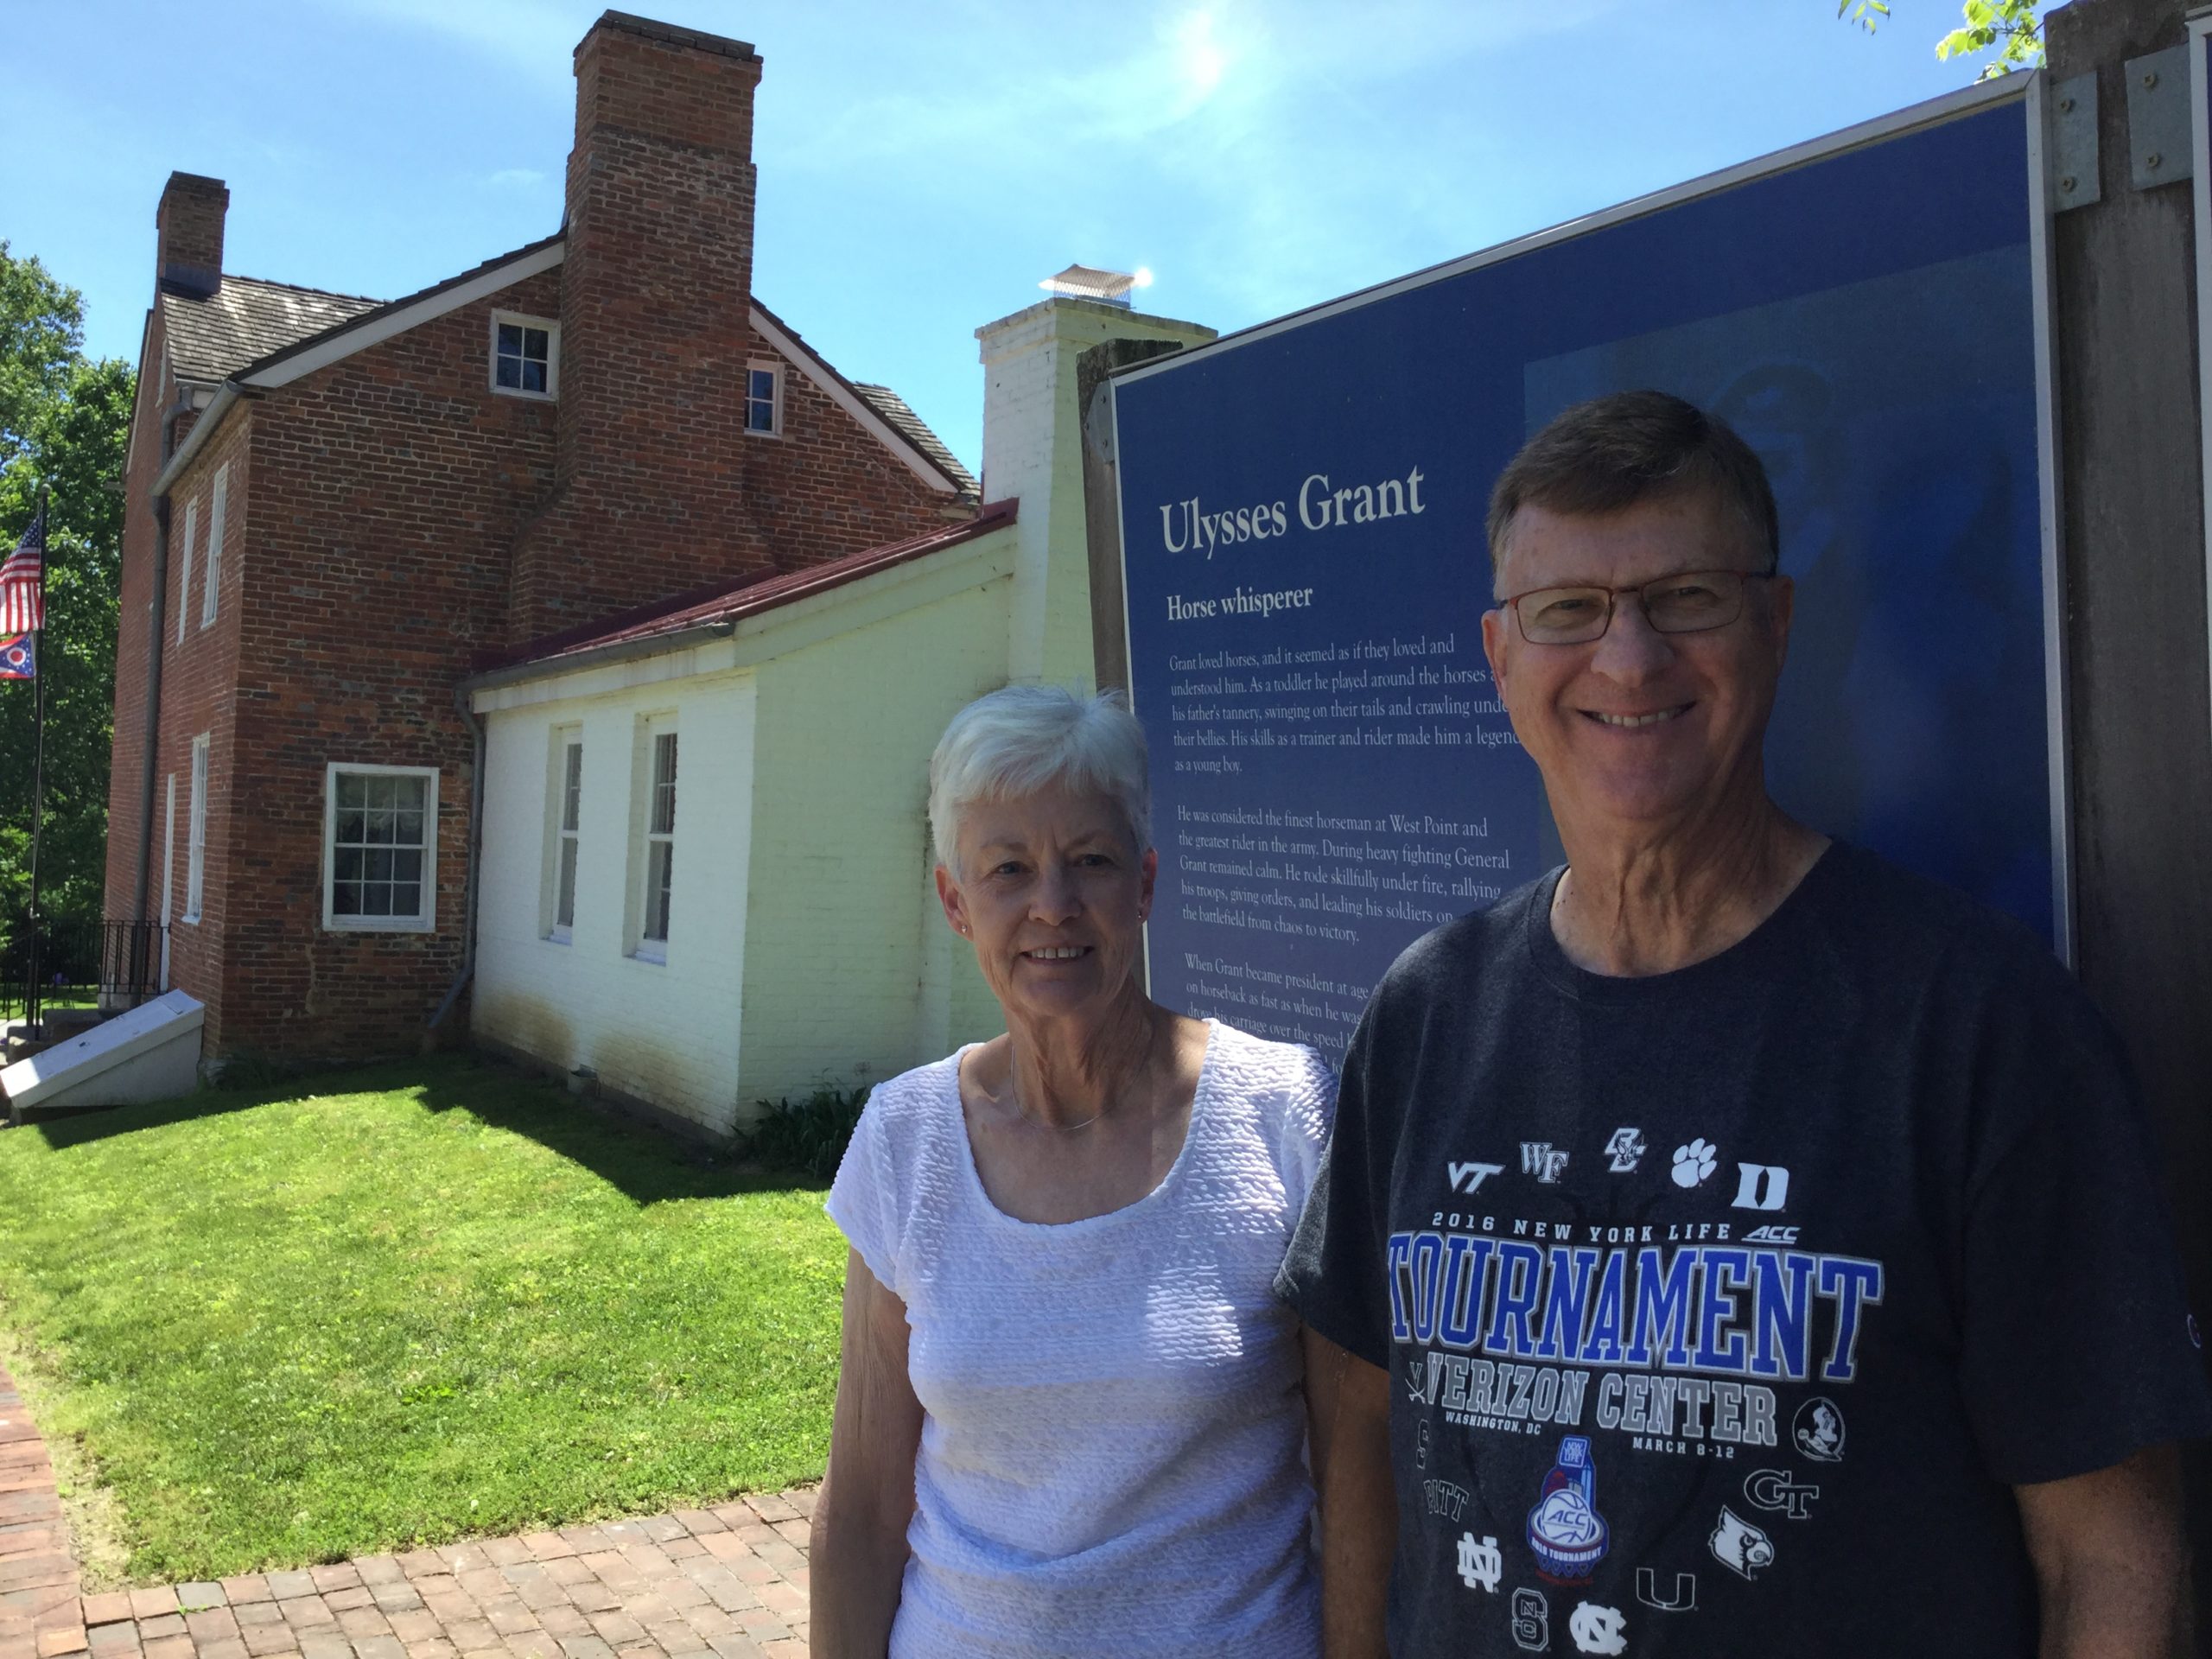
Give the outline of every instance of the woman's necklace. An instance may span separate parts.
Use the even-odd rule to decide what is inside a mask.
[[[1018,1090],[1009,1077],[1009,1093],[1017,1113],[1024,1121],[1037,1128],[1059,1134],[1071,1134],[1088,1128],[1107,1115],[1111,1106],[1103,1106],[1089,1117],[1071,1124],[1056,1123],[1031,1114],[1022,1103]]]
[[[1056,1123],[1031,1113],[1021,1101],[1018,1078],[1018,1069],[1010,1054],[1007,1092],[1019,1116],[1034,1127],[1056,1134],[1071,1134],[1089,1128],[1110,1113],[1119,1103],[1120,1090],[1110,1094],[1107,1103],[1089,1117],[1071,1124]],[[1144,1068],[1141,1061],[1136,1070],[1141,1072]]]

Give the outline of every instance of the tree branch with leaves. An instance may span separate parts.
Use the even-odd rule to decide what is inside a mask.
[[[2039,67],[2044,62],[2044,43],[2038,0],[1964,0],[1961,25],[1942,36],[1935,46],[1936,55],[1941,60],[1996,52],[1984,65],[1978,79],[1993,79],[2018,70]],[[1839,0],[1837,17],[1871,33],[1891,16],[1891,7],[1882,0]]]

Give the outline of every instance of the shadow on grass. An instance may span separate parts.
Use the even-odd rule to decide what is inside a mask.
[[[435,1114],[463,1109],[487,1126],[523,1136],[605,1180],[639,1205],[764,1192],[825,1191],[828,1182],[793,1171],[762,1168],[580,1103],[561,1089],[509,1062],[479,1054],[442,1054],[353,1069],[317,1071],[245,1089],[207,1087],[177,1101],[94,1110],[25,1126],[57,1151],[121,1135],[291,1101],[357,1094],[411,1093],[421,1108]]]

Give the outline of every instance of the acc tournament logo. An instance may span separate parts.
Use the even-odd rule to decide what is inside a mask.
[[[1555,1464],[1544,1479],[1538,1502],[1527,1516],[1528,1539],[1541,1576],[1557,1584],[1588,1583],[1608,1548],[1608,1528],[1594,1506],[1594,1475],[1588,1438],[1573,1435],[1562,1438]]]

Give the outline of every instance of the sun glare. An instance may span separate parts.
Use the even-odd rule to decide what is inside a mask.
[[[1191,14],[1177,26],[1174,35],[1180,73],[1190,88],[1202,99],[1218,86],[1229,62],[1228,54],[1214,36],[1214,19],[1209,12],[1198,11]]]

